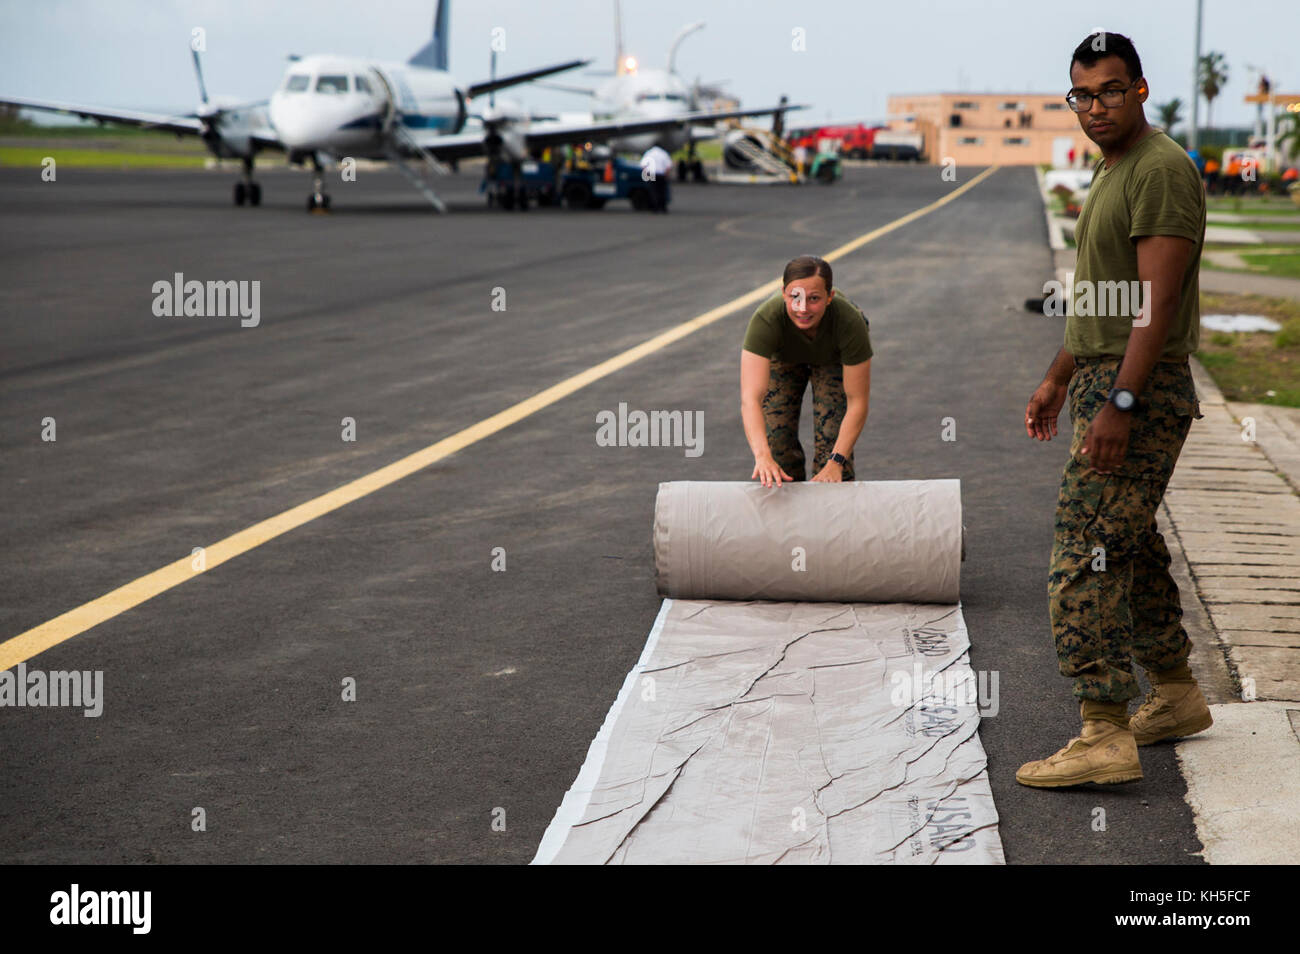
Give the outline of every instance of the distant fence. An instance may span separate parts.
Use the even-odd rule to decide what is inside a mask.
[[[1248,128],[1236,129],[1200,129],[1198,133],[1198,146],[1227,147],[1246,147],[1250,141],[1252,130]],[[1173,134],[1172,138],[1185,148],[1187,140],[1186,131]]]

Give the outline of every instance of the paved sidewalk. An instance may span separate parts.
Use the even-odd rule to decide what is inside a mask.
[[[1284,229],[1262,229],[1256,230],[1233,226],[1215,225],[1207,222],[1205,238],[1207,245],[1216,243],[1249,245],[1253,244],[1290,245],[1300,243],[1300,230]]]
[[[1255,294],[1270,297],[1289,298],[1300,300],[1300,279],[1209,269],[1203,267],[1200,272],[1200,289],[1204,292],[1244,294]],[[1068,267],[1073,268],[1073,256]],[[1069,250],[1072,257],[1074,250]]]
[[[1293,224],[1300,229],[1300,209],[1296,215],[1280,214],[1246,215],[1211,211],[1207,213],[1207,222],[1212,223],[1261,224]]]
[[[1192,361],[1204,419],[1195,422],[1174,474],[1162,508],[1172,531],[1165,536],[1186,558],[1194,590],[1182,592],[1190,623],[1202,608],[1207,612],[1242,701],[1222,702],[1218,666],[1207,664],[1204,645],[1194,648],[1192,665],[1210,702],[1215,724],[1207,731],[1175,743],[1205,860],[1212,864],[1294,864],[1300,853],[1300,634],[1300,424],[1300,410],[1228,403],[1203,367]],[[1194,644],[1198,634],[1188,625]]]
[[[1218,270],[1202,267],[1199,278],[1201,292],[1240,294],[1255,294],[1268,297],[1289,298],[1300,301],[1300,279],[1240,272]],[[1076,261],[1076,249],[1063,247],[1054,250],[1054,265],[1057,281],[1066,284],[1066,273],[1074,270]],[[1207,257],[1216,253],[1203,253]]]
[[[1204,418],[1194,424],[1166,494],[1165,502],[1174,530],[1185,550],[1198,595],[1208,612],[1245,698],[1300,702],[1300,498],[1295,491],[1300,482],[1300,421],[1286,409],[1257,406],[1229,406],[1202,366],[1193,363]]]

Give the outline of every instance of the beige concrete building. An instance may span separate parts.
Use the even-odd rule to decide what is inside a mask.
[[[938,164],[950,157],[959,165],[1018,164],[1050,163],[1065,167],[1070,148],[1074,147],[1077,165],[1086,149],[1095,157],[1099,150],[1083,133],[1062,92],[1053,94],[1027,93],[951,93],[890,95],[888,102],[890,129],[920,133],[924,136],[923,157],[932,164]]]

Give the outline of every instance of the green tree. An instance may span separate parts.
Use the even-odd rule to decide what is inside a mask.
[[[1276,143],[1281,155],[1285,161],[1293,162],[1300,158],[1300,112],[1287,112],[1277,120],[1276,135]]]
[[[1172,133],[1173,127],[1182,120],[1181,112],[1183,104],[1180,98],[1175,98],[1165,103],[1156,106],[1162,128],[1168,133]]]
[[[1207,101],[1207,118],[1206,123],[1207,129],[1213,129],[1211,120],[1213,100],[1219,95],[1228,78],[1228,70],[1222,53],[1211,51],[1200,58],[1200,91]]]

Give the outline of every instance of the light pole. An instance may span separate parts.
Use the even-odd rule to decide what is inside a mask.
[[[1259,139],[1263,134],[1263,103],[1257,103],[1255,123],[1252,132],[1252,139]],[[1263,69],[1253,64],[1248,63],[1246,64],[1247,69],[1258,75],[1261,80],[1266,80],[1267,75]]]
[[[1200,86],[1201,33],[1203,0],[1196,0],[1195,41],[1193,63],[1193,83],[1191,103],[1191,115],[1188,139],[1188,152],[1198,148],[1198,117]]]
[[[1276,114],[1272,82],[1265,71],[1259,67],[1247,63],[1248,68],[1258,73],[1261,77],[1260,92],[1265,98],[1263,102],[1257,105],[1257,117],[1260,109],[1267,110],[1264,114],[1265,124],[1265,171],[1270,172],[1277,168],[1274,152],[1276,131]],[[1255,135],[1257,139],[1259,134],[1259,122],[1257,118]]]

